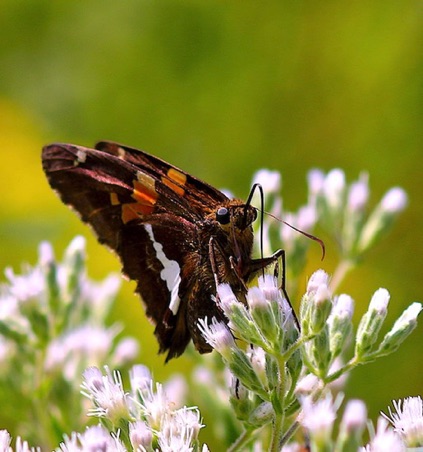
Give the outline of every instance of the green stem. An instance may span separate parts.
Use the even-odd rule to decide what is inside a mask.
[[[281,445],[283,437],[283,429],[284,417],[283,413],[276,413],[275,418],[273,423],[273,427],[271,443],[269,450],[272,452],[279,452],[281,448]]]
[[[238,451],[245,450],[245,446],[252,440],[252,435],[254,431],[253,429],[247,429],[249,430],[244,430],[241,434],[235,441],[228,449],[228,452],[234,452]]]
[[[272,452],[280,452],[282,441],[284,436],[283,431],[285,416],[285,395],[286,389],[285,368],[286,362],[283,356],[277,355],[275,356],[278,366],[278,384],[275,392],[276,394],[273,404],[275,413],[275,417],[273,423],[272,436],[269,450]]]
[[[360,364],[362,364],[362,362],[357,361],[356,357],[354,357],[346,364],[330,375],[326,378],[325,377],[324,382],[327,384],[332,382],[339,378],[341,375],[351,370],[355,367]]]

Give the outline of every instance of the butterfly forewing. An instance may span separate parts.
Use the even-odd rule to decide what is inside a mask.
[[[162,184],[170,188],[177,194],[184,198],[189,204],[190,211],[198,209],[200,212],[204,212],[204,208],[215,209],[217,204],[227,202],[228,198],[221,192],[210,185],[198,179],[184,171],[156,157],[136,149],[110,142],[103,141],[96,144],[96,149],[100,150],[119,157],[127,162],[130,162]]]

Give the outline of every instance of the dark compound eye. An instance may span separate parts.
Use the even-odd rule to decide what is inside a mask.
[[[228,209],[224,207],[222,207],[218,209],[216,213],[216,219],[220,224],[225,225],[229,223],[230,219],[230,214]]]

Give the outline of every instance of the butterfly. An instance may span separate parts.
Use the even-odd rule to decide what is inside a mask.
[[[244,301],[248,282],[265,267],[279,259],[282,250],[267,258],[252,259],[253,237],[252,224],[257,216],[257,209],[251,205],[252,190],[247,202],[229,198],[219,190],[170,164],[145,152],[112,142],[99,142],[94,149],[70,144],[53,144],[43,147],[42,164],[50,185],[59,195],[62,201],[78,213],[83,221],[92,227],[99,241],[117,253],[123,265],[123,273],[137,283],[136,290],[144,302],[147,316],[153,321],[160,353],[167,353],[166,361],[182,354],[191,339],[199,353],[206,353],[212,350],[198,329],[198,320],[204,318],[227,321],[216,300],[217,284],[228,283],[237,297]]]

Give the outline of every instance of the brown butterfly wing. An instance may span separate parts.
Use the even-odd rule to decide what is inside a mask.
[[[194,277],[199,257],[195,223],[203,219],[206,214],[228,199],[221,192],[159,159],[141,151],[111,143],[99,143],[96,150],[68,144],[54,144],[43,148],[43,166],[51,186],[57,191],[63,202],[78,212],[84,222],[92,226],[100,241],[116,251],[122,261],[124,274],[137,282],[137,290],[141,295],[146,306],[147,315],[153,319],[161,352],[168,351],[168,359],[182,353],[191,337],[190,329],[185,317],[187,299],[195,284]]]

